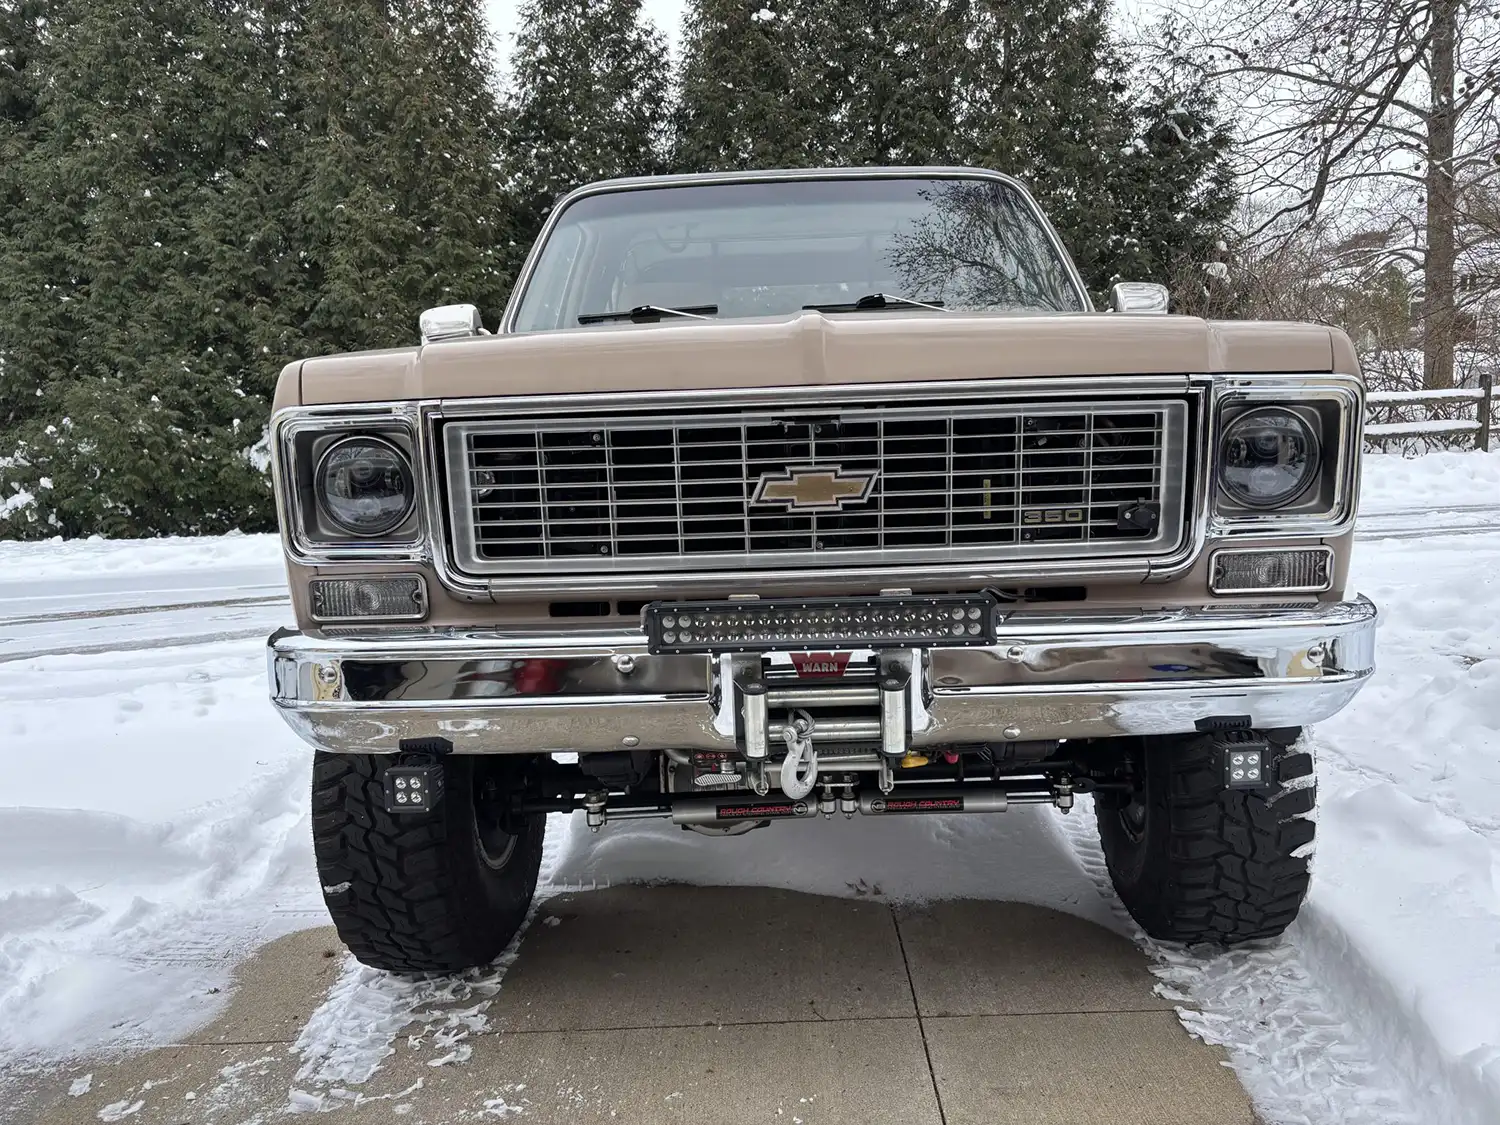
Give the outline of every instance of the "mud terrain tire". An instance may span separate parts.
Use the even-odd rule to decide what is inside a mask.
[[[383,772],[392,757],[338,754],[316,753],[312,789],[312,820],[315,857],[327,907],[342,940],[360,962],[375,968],[404,973],[457,970],[487,964],[502,952],[526,917],[536,887],[546,817],[528,816],[507,834],[475,797],[504,785],[516,762],[484,757],[449,757],[445,762],[444,797],[432,813],[394,815],[384,811]]]
[[[1315,830],[1307,815],[1314,807],[1313,761],[1295,729],[1142,738],[1137,763],[1138,788],[1132,795],[1101,792],[1095,804],[1101,843],[1115,889],[1129,912],[1151,937],[1174,942],[1232,944],[1280,935],[1296,916],[1309,886],[1308,857]],[[1273,783],[1264,790],[1224,789],[1222,754],[1227,747],[1257,736],[1271,743],[1267,775]]]

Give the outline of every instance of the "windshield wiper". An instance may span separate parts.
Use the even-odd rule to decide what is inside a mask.
[[[711,319],[718,311],[718,305],[685,306],[678,308],[647,304],[624,310],[579,315],[577,319],[580,325],[586,325],[629,320],[634,323],[643,323],[658,320],[664,317],[677,317],[704,320]]]
[[[944,307],[944,302],[940,300],[924,301],[883,293],[876,293],[863,296],[851,303],[837,303],[804,305],[802,309],[823,312],[855,312],[907,308],[922,308],[938,311],[947,311]]]

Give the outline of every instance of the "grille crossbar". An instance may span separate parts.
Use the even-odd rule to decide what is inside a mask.
[[[1173,551],[1183,531],[1187,406],[1179,399],[881,407],[863,404],[765,410],[686,412],[671,418],[622,413],[606,417],[451,421],[442,429],[455,559],[461,571],[474,574],[849,566],[911,562],[1154,555]],[[1121,519],[1123,508],[1153,504],[1161,516],[1154,528]],[[757,492],[768,478],[782,483],[764,495]]]

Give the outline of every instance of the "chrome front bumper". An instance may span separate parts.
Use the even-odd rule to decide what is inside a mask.
[[[1196,608],[1165,611],[1062,613],[1020,611],[1004,615],[996,647],[918,649],[906,701],[910,746],[917,749],[998,741],[1096,738],[1192,731],[1201,720],[1233,717],[1261,728],[1305,725],[1329,717],[1350,701],[1373,670],[1377,608],[1363,599],[1295,608]],[[649,655],[640,632],[528,635],[489,631],[408,631],[361,638],[314,638],[283,629],[267,642],[271,699],[294,730],[312,746],[333,752],[394,753],[403,739],[441,736],[459,753],[593,752],[628,749],[736,750],[732,659],[693,655]]]

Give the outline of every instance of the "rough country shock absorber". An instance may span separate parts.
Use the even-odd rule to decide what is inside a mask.
[[[1013,803],[1052,803],[1057,799],[1053,791],[1043,788],[1010,790],[999,786],[923,787],[907,792],[898,791],[892,794],[862,793],[857,798],[857,812],[869,816],[920,814],[991,813],[1005,812]],[[709,798],[687,798],[674,801],[669,812],[673,823],[687,825],[720,825],[736,822],[804,819],[814,817],[819,811],[816,802],[789,798],[759,798],[751,794]]]

